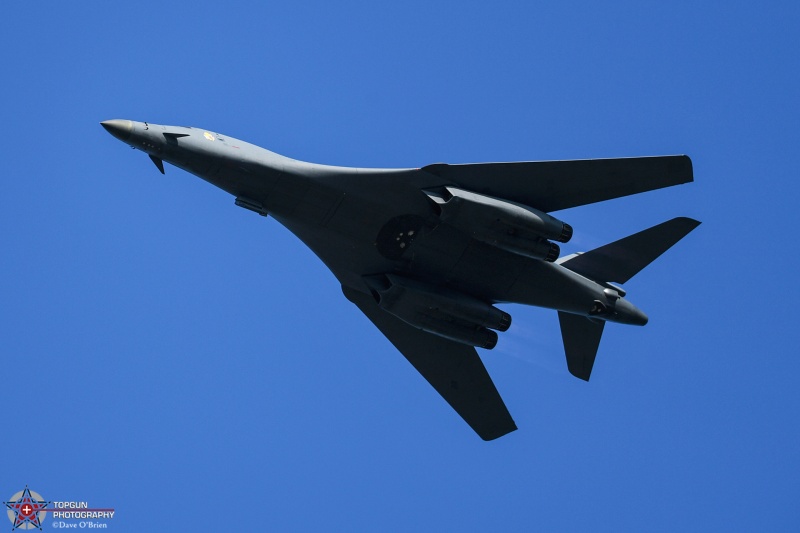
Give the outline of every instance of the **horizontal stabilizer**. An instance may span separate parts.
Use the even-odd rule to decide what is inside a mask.
[[[605,321],[596,321],[586,317],[563,312],[559,312],[558,314],[569,372],[582,380],[589,381],[590,376],[605,324]]]
[[[561,265],[583,276],[596,281],[625,283],[699,225],[698,221],[689,218],[679,217],[585,253],[577,255],[564,261]]]

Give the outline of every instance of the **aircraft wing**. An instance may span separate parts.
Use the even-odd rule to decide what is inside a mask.
[[[515,424],[481,360],[474,348],[417,329],[381,309],[370,295],[342,286],[345,296],[362,311],[483,440],[493,440],[517,429]]]
[[[464,164],[451,165],[442,163],[425,166],[421,170],[471,191],[527,205],[548,212],[589,204],[693,181],[692,163],[689,157],[684,155],[609,159]]]

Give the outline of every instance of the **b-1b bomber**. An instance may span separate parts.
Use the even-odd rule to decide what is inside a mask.
[[[346,298],[356,305],[483,440],[492,440],[518,429],[475,349],[492,349],[511,324],[511,316],[495,304],[512,302],[557,310],[569,373],[588,382],[606,322],[643,326],[649,318],[627,299],[622,285],[700,224],[691,218],[675,218],[588,252],[560,257],[559,243],[569,242],[574,229],[551,212],[694,181],[691,160],[685,155],[610,159],[463,164],[436,163],[420,168],[384,169],[337,167],[298,161],[210,130],[111,119],[100,124],[117,139],[147,154],[162,174],[166,162],[195,175],[234,196],[236,205],[264,216],[272,216],[306,244],[335,275]]]

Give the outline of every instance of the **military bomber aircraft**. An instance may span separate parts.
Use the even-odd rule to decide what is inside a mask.
[[[483,440],[492,440],[518,429],[474,347],[492,349],[511,322],[510,315],[494,306],[498,303],[519,303],[557,310],[569,372],[588,382],[606,321],[644,326],[649,318],[628,300],[622,285],[700,224],[690,218],[676,218],[588,252],[559,258],[559,244],[571,240],[572,226],[547,213],[693,181],[691,160],[684,155],[612,159],[467,164],[432,164],[421,168],[377,169],[336,167],[298,161],[230,137],[203,129],[110,119],[100,124],[114,137],[147,154],[162,174],[165,160],[235,196],[235,204],[264,216],[269,214],[303,241],[329,268],[341,284],[344,295],[362,311]]]

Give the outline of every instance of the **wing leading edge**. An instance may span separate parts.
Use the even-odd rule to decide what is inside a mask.
[[[513,420],[480,358],[473,347],[451,341],[415,328],[379,308],[370,295],[343,286],[342,290],[346,297],[362,311],[479,436],[484,440],[493,440],[517,429]]]
[[[420,170],[452,183],[460,185],[471,191],[524,204],[548,212],[594,203],[693,181],[693,172],[690,157],[684,155],[605,159],[464,164],[431,164]]]

